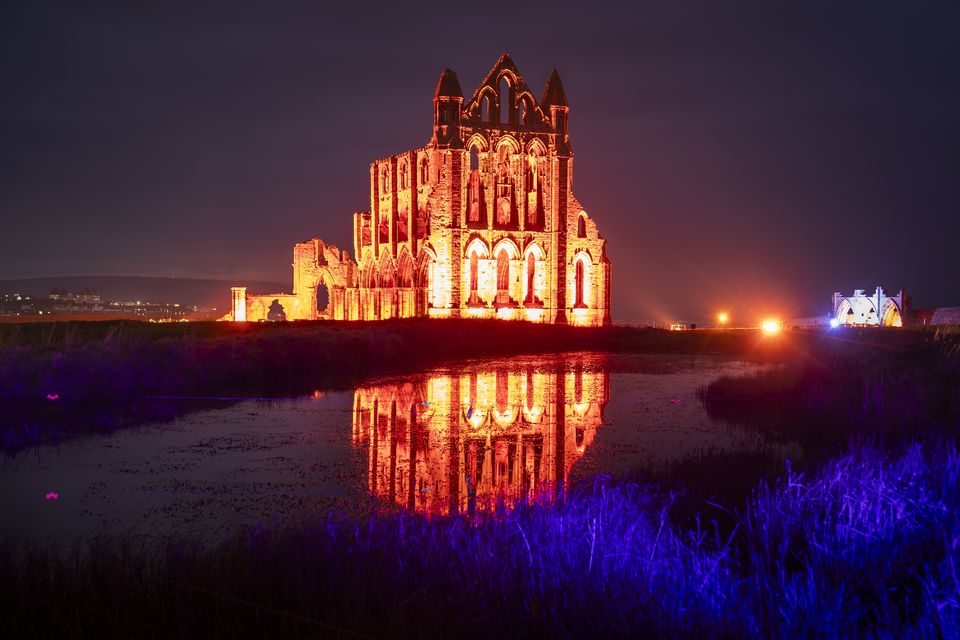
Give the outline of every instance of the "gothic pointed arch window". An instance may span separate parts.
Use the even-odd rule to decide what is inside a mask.
[[[501,143],[497,149],[495,208],[495,222],[498,228],[508,228],[515,224],[514,215],[515,204],[514,199],[513,170],[514,166],[512,149],[509,143]]]
[[[479,165],[479,154],[476,146],[472,145],[470,151],[470,171],[468,180],[467,209],[467,222],[482,226],[485,224],[485,215],[486,211],[484,190],[480,176]]]
[[[529,127],[534,121],[534,101],[530,94],[525,92],[519,99],[517,102],[518,106],[518,123],[525,127]]]
[[[510,98],[511,92],[511,88],[507,76],[502,76],[498,83],[499,123],[506,124],[510,122],[511,102]]]
[[[526,292],[525,303],[533,303],[535,299],[535,286],[536,264],[536,259],[532,251],[528,255],[526,263]]]
[[[427,184],[429,181],[429,160],[425,157],[421,159],[420,164],[419,180],[420,184]]]
[[[576,290],[575,307],[584,307],[584,284],[585,275],[583,262],[578,260],[576,264]]]
[[[493,103],[489,96],[490,95],[485,95],[481,98],[480,105],[480,121],[488,123],[494,123],[494,114]]]
[[[539,147],[531,146],[528,152],[524,183],[526,198],[526,223],[528,227],[536,227],[542,222],[543,199],[540,172],[540,161],[541,153]]]
[[[428,252],[424,254],[417,272],[415,286],[417,287],[416,296],[417,315],[426,315],[430,307],[443,305],[443,303],[433,285],[434,281],[434,267],[435,261],[433,255]]]
[[[575,289],[574,308],[587,308],[589,280],[589,274],[586,259],[581,256],[575,260]]]
[[[388,264],[386,265],[381,265],[380,274],[380,280],[379,284],[380,288],[393,288],[395,285],[394,269]]]
[[[504,249],[497,254],[497,290],[498,296],[509,296],[509,271],[510,261],[507,251]]]
[[[386,167],[382,167],[380,173],[380,184],[381,194],[385,194],[389,192],[389,173]]]
[[[403,160],[399,163],[398,170],[398,189],[401,190],[407,189],[409,185],[409,169],[407,160]]]
[[[414,286],[414,267],[412,259],[408,253],[404,253],[398,262],[396,280],[396,286],[404,288],[409,288]]]
[[[585,216],[581,215],[579,217],[578,215],[577,235],[578,238],[587,238]]]
[[[524,261],[524,268],[523,297],[524,305],[528,307],[543,307],[543,302],[540,296],[544,293],[538,290],[538,273],[542,274],[545,267],[545,254],[538,244],[532,244],[526,251],[526,257]]]
[[[512,149],[508,143],[501,143],[497,149],[497,165],[498,181],[505,182],[509,180],[512,160]]]
[[[469,255],[470,270],[469,293],[468,304],[475,305],[480,304],[479,293],[478,289],[479,283],[479,252],[474,248]]]

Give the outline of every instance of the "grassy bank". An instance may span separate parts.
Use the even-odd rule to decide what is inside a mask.
[[[900,437],[930,430],[956,432],[960,427],[960,332],[942,331],[916,334],[923,339],[906,344],[862,341],[863,332],[837,332],[828,338],[806,341],[795,350],[795,355],[786,359],[775,368],[744,377],[723,377],[714,381],[700,393],[710,415],[771,431],[780,426],[807,448],[837,446],[853,435]]]
[[[82,322],[0,325],[0,443],[5,451],[51,441],[72,434],[165,420],[202,403],[203,398],[300,396],[319,390],[350,388],[365,378],[387,374],[414,372],[433,365],[462,359],[577,350],[674,353],[724,353],[752,357],[775,357],[783,349],[776,341],[763,341],[754,332],[669,332],[620,327],[590,329],[492,321],[407,320],[372,323],[313,322],[307,323],[196,323],[165,325],[136,322]]]
[[[233,538],[214,551],[186,541],[159,551],[133,548],[123,541],[103,540],[66,558],[38,548],[0,548],[0,597],[6,629],[18,637],[234,637],[238,636],[423,638],[700,636],[705,637],[955,637],[960,631],[957,572],[960,555],[960,461],[954,445],[935,442],[887,455],[871,447],[839,457],[812,476],[789,474],[773,488],[759,485],[729,535],[711,526],[709,504],[700,527],[675,527],[664,514],[670,501],[655,487],[632,484],[599,485],[567,496],[564,502],[534,504],[472,524],[461,518],[433,519],[397,514],[355,521],[332,515],[305,530],[255,533]]]
[[[818,352],[837,351],[844,343],[824,334],[787,333],[771,338],[750,330],[677,332],[616,326],[592,328],[495,321],[414,319],[380,322],[210,323],[163,325],[135,322],[82,322],[0,325],[0,395],[26,397],[102,395],[285,395],[308,392],[318,388],[345,388],[369,376],[416,371],[425,366],[460,359],[571,351],[590,351],[675,354],[719,354],[772,361],[816,357]],[[883,357],[897,352],[919,352],[933,344],[932,334],[920,332],[868,330],[844,333],[853,354],[874,350]]]
[[[761,415],[757,395],[794,394],[798,367],[811,367],[846,354],[852,360],[868,358],[894,369],[919,357],[932,357],[942,346],[931,333],[895,331],[846,331],[842,340],[830,335],[792,332],[769,338],[754,331],[697,331],[675,332],[627,327],[586,328],[493,321],[418,319],[378,322],[217,323],[155,324],[139,322],[73,322],[0,325],[0,443],[5,451],[46,442],[73,433],[167,420],[211,397],[268,397],[302,395],[321,390],[348,388],[369,377],[414,372],[430,366],[461,359],[508,357],[512,355],[572,351],[678,354],[717,354],[771,362],[792,362],[794,367],[755,381],[755,389],[714,386],[707,392],[708,408],[729,417],[743,407],[749,416]]]
[[[424,366],[457,359],[582,350],[625,352],[767,354],[779,351],[776,342],[759,340],[753,332],[670,332],[622,327],[586,328],[491,321],[405,320],[374,323],[266,323],[262,324],[196,323],[180,326],[133,323],[73,323],[0,327],[0,388],[6,393],[40,396],[53,392],[60,395],[125,394],[270,395],[308,392],[316,388],[347,387],[364,377],[417,370]]]

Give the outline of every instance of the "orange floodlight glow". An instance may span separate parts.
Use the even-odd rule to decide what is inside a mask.
[[[728,323],[729,319],[729,314],[726,312],[720,312],[717,316],[718,324],[724,325]]]
[[[776,334],[780,332],[782,328],[782,322],[776,319],[765,319],[761,324],[761,329],[764,333],[769,335]]]

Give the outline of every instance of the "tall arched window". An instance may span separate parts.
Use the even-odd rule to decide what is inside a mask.
[[[528,125],[527,124],[527,120],[528,114],[527,104],[526,100],[521,100],[519,104],[518,119],[518,123],[524,126]]]
[[[494,118],[494,113],[492,101],[490,99],[489,95],[484,95],[480,104],[480,120],[488,123],[492,123]]]
[[[396,285],[400,287],[407,288],[414,286],[413,277],[413,262],[408,253],[404,253],[399,262],[397,268]]]
[[[506,250],[501,250],[497,256],[497,291],[498,295],[505,296],[509,295],[509,257]]]
[[[585,274],[584,264],[582,260],[576,260],[575,293],[575,302],[574,307],[578,307],[581,308],[586,306],[584,302]]]
[[[479,160],[477,148],[473,145],[470,150],[470,171],[468,181],[468,206],[467,210],[469,222],[480,222],[484,215],[484,196],[479,173]]]
[[[393,288],[395,284],[394,270],[388,265],[381,265],[379,286],[382,288]]]
[[[329,305],[329,289],[322,277],[317,283],[316,289],[317,315],[323,315],[327,313]]]
[[[508,144],[501,144],[497,149],[497,172],[499,176],[498,182],[506,182],[510,176],[512,158],[511,149]]]
[[[389,191],[389,174],[385,166],[381,170],[381,193],[384,194]]]
[[[420,184],[427,184],[429,181],[429,163],[426,158],[422,158],[420,162]]]
[[[400,163],[398,170],[398,181],[400,190],[407,189],[408,187],[408,179],[409,171],[408,164],[405,160]]]
[[[585,217],[581,215],[578,217],[577,238],[586,238],[586,232]]]
[[[498,85],[499,87],[499,95],[498,99],[499,103],[499,122],[504,124],[509,122],[510,106],[510,87],[506,76],[500,78]]]
[[[479,301],[478,293],[479,259],[479,255],[475,249],[470,256],[470,287],[469,302],[474,303]]]
[[[527,260],[526,281],[527,289],[525,301],[529,303],[534,301],[535,297],[535,271],[536,261],[533,252],[529,252]]]

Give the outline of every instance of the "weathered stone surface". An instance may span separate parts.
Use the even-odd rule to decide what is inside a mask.
[[[427,146],[378,160],[370,164],[370,211],[354,213],[354,262],[347,253],[316,239],[295,245],[293,294],[234,295],[233,319],[266,320],[276,301],[286,319],[385,319],[395,317],[487,317],[595,325],[610,323],[610,264],[605,254],[605,241],[572,190],[573,154],[568,133],[569,105],[558,74],[553,71],[539,103],[508,54],[504,54],[466,103],[454,72],[445,68],[435,91],[433,136]],[[325,308],[321,292],[324,288],[329,292]]]

